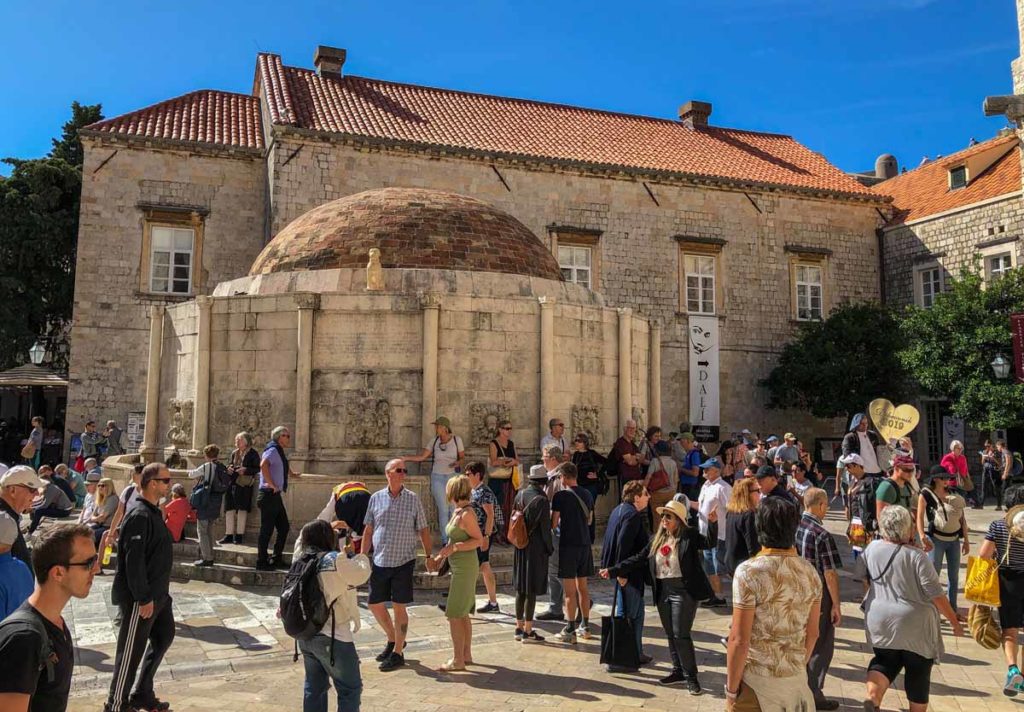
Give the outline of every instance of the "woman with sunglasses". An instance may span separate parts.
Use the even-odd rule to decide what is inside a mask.
[[[941,465],[936,465],[932,469],[918,497],[916,520],[917,529],[924,551],[929,554],[936,571],[941,573],[944,557],[947,563],[948,585],[948,597],[953,610],[957,610],[959,575],[961,553],[966,556],[970,550],[968,527],[965,514],[967,504],[964,498],[950,489],[956,482]]]
[[[489,444],[489,471],[487,482],[496,499],[501,510],[501,523],[507,522],[510,516],[513,499],[515,495],[515,488],[512,484],[512,478],[515,468],[520,466],[517,456],[515,443],[511,439],[512,425],[509,420],[499,422],[496,436]],[[504,526],[499,526],[496,532],[498,542],[505,543],[505,538]]]

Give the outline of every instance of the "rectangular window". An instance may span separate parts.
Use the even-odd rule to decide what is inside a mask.
[[[924,308],[930,308],[934,305],[935,298],[942,290],[942,272],[941,267],[934,267],[923,269],[918,272],[920,301],[919,302],[920,306]]]
[[[822,271],[820,266],[804,265],[796,265],[796,285],[797,319],[802,321],[821,320],[823,316],[822,281]]]
[[[578,284],[591,288],[592,265],[592,248],[588,246],[558,245],[558,258],[563,279],[567,282]]]
[[[195,233],[193,229],[161,226],[153,226],[151,232],[150,273],[150,291],[158,293],[187,294],[192,293],[192,282],[194,243]]]
[[[687,312],[697,314],[715,314],[715,257],[709,256],[687,254],[684,259],[686,302]]]
[[[967,170],[966,166],[960,166],[950,170],[949,175],[950,189],[956,189],[967,186]]]
[[[928,461],[932,463],[938,463],[944,455],[942,449],[942,418],[943,412],[942,403],[935,401],[930,401],[925,404],[926,445]]]
[[[1012,255],[1008,252],[1003,254],[985,256],[986,275],[988,279],[997,279],[1012,268]]]

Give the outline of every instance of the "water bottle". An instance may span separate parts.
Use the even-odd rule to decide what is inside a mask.
[[[104,549],[102,559],[102,563],[105,567],[110,564],[113,548],[111,544],[107,544],[107,545]]]

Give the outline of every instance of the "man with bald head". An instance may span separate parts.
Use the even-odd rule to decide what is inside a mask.
[[[404,459],[396,458],[389,461],[384,469],[389,486],[371,495],[364,518],[363,539],[363,552],[372,559],[372,571],[369,581],[368,607],[387,636],[387,646],[376,658],[382,671],[394,670],[404,665],[404,646],[408,630],[407,606],[413,602],[413,576],[418,538],[429,560],[432,548],[429,526],[421,500],[415,493],[404,487],[407,468]],[[394,622],[386,607],[386,602],[391,602],[394,610]]]

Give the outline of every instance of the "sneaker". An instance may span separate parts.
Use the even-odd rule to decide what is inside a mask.
[[[522,642],[524,637],[524,631],[519,628],[515,628],[515,638],[516,642]]]
[[[726,600],[723,598],[717,597],[713,597],[701,603],[701,607],[711,608],[724,607],[728,605]]]
[[[167,712],[171,707],[170,703],[162,701],[155,696],[148,700],[129,699],[129,707],[141,712]]]
[[[226,535],[221,539],[216,542],[218,545],[233,544],[235,539],[234,535]]]
[[[375,657],[376,662],[382,662],[388,658],[394,651],[395,643],[391,641],[388,641],[384,650]]]
[[[549,610],[535,616],[536,620],[547,621],[564,621],[565,617],[563,612],[556,611],[548,609]]]
[[[522,642],[527,643],[544,642],[545,638],[537,633],[534,629],[527,633],[524,630]]]
[[[645,665],[649,664],[653,661],[653,657],[649,655],[640,653],[639,657],[639,661],[641,665]]]
[[[660,685],[668,686],[682,683],[686,681],[686,677],[681,671],[673,671],[671,674],[663,678],[658,681]]]
[[[1003,689],[1003,694],[1010,697],[1016,696],[1020,690],[1020,686],[1024,683],[1024,676],[1015,664],[1008,669],[1006,676],[1006,682]]]
[[[821,711],[830,712],[836,710],[841,706],[838,700],[824,698],[819,700],[815,700],[815,709]]]
[[[212,560],[205,560],[201,559],[194,562],[193,565],[195,567],[211,567],[215,564]]]
[[[580,638],[587,640],[591,639],[592,635],[588,625],[583,624],[577,627],[576,631]]]
[[[478,609],[478,613],[499,613],[500,611],[499,606],[497,602],[489,602],[482,607]]]
[[[275,566],[271,563],[267,561],[262,562],[258,561],[256,564],[255,569],[258,571],[275,571]]]
[[[239,545],[243,544],[243,535],[235,535],[234,538],[233,542],[235,545]]]
[[[575,631],[570,629],[571,630],[562,630],[555,635],[555,639],[561,642],[574,645],[577,643],[577,639]]]
[[[687,680],[686,684],[688,692],[691,696],[697,696],[701,695],[703,691],[699,682],[696,678],[691,678]]]
[[[379,670],[383,672],[394,670],[405,665],[404,655],[397,653],[392,653],[379,665]]]

